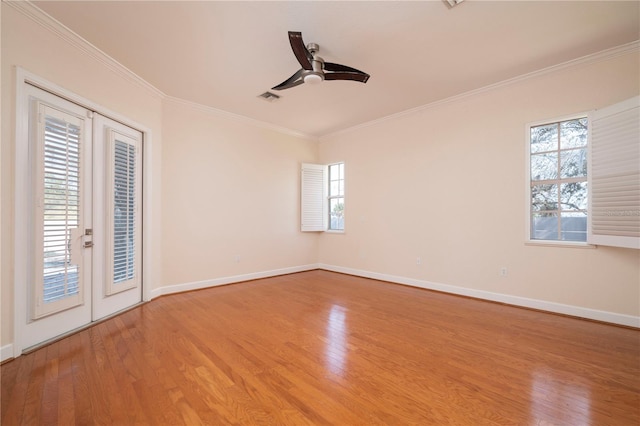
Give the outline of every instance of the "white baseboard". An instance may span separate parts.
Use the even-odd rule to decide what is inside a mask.
[[[152,289],[150,293],[150,299],[164,295],[189,291],[212,287],[229,284],[252,280],[271,277],[312,270],[320,268],[318,264],[310,264],[272,270],[239,275],[212,279],[194,282],[172,285],[163,287],[156,289]]]
[[[7,345],[0,347],[0,362],[3,362],[14,357],[13,346],[13,344],[7,344]]]
[[[151,290],[150,295],[152,299],[164,295],[247,281],[312,270],[320,269],[384,281],[475,298],[556,313],[627,326],[640,328],[640,317],[610,312],[522,297],[467,288],[404,277],[320,263],[285,268],[187,283],[163,287]],[[0,362],[14,357],[13,344],[8,344],[0,348]]]
[[[518,306],[589,319],[632,327],[640,328],[640,317],[599,310],[529,298],[466,288],[404,277],[354,269],[345,267],[323,264],[319,264],[318,268],[330,271],[401,284],[448,293]]]

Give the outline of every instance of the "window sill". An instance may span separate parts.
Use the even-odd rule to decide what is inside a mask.
[[[524,244],[529,246],[552,247],[568,248],[587,249],[594,249],[598,246],[584,242],[555,241],[551,240],[527,240]]]
[[[343,234],[346,232],[343,230],[326,230],[325,233],[336,234]]]

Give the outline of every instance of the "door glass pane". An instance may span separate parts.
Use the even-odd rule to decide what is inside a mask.
[[[43,195],[44,211],[43,246],[44,250],[43,275],[44,275],[42,300],[46,304],[77,295],[79,291],[78,264],[72,261],[72,231],[77,230],[79,223],[80,189],[79,185],[80,163],[80,127],[51,116],[46,116],[44,136],[44,188]]]
[[[135,146],[117,140],[115,141],[114,166],[114,218],[113,283],[118,284],[134,278],[135,264],[135,232],[136,228],[135,219],[135,212],[136,208],[135,201],[135,166]]]

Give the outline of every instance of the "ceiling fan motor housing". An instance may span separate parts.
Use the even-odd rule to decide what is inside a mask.
[[[315,57],[311,62],[313,70],[306,70],[303,74],[303,78],[306,83],[318,83],[324,80],[324,74],[323,70],[324,62],[321,58],[313,56]]]
[[[312,69],[305,73],[304,78],[305,83],[316,83],[320,82],[324,80],[324,74],[323,70],[324,66],[324,60],[316,54],[320,51],[319,45],[315,43],[309,43],[307,46],[308,51],[310,52],[313,58],[311,61]],[[310,77],[312,76],[318,76],[316,77]]]

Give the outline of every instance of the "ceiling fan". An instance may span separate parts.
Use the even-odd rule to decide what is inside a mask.
[[[288,34],[291,47],[295,56],[302,68],[282,83],[272,88],[272,90],[282,90],[294,87],[304,83],[314,84],[326,80],[351,80],[366,83],[370,76],[362,71],[343,65],[327,62],[317,55],[320,49],[318,44],[311,43],[306,46],[303,41],[301,32],[293,32],[289,31]]]

